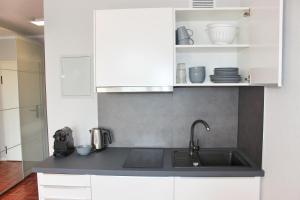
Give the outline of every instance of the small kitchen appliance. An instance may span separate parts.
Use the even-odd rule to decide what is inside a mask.
[[[65,157],[73,153],[74,151],[74,142],[72,134],[72,130],[68,127],[63,127],[65,128],[56,131],[53,137],[54,137],[54,154],[52,154],[56,157]]]
[[[112,138],[111,131],[109,129],[101,128],[91,128],[93,129],[89,130],[91,135],[91,144],[94,151],[100,151],[104,149],[110,144],[112,143]]]

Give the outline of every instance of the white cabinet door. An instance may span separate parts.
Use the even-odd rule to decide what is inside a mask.
[[[251,85],[260,85],[265,86],[269,85],[278,86],[282,86],[282,52],[283,44],[282,46],[283,20],[283,0],[253,0],[249,1],[245,1],[250,3],[241,6],[249,6],[251,10],[250,12],[249,23],[250,48],[246,49],[245,51],[241,51],[240,65],[249,68],[250,81]]]
[[[260,194],[260,178],[257,177],[235,178],[181,178],[177,177],[179,178],[175,178],[175,200],[185,200],[189,199],[200,200],[259,200]]]
[[[149,8],[143,9],[99,10],[95,11],[95,52],[96,84],[97,87],[110,87],[129,86],[133,87],[158,86],[173,86],[173,80],[174,33],[173,22],[173,9],[169,8]]]
[[[17,71],[9,70],[0,70],[1,75],[0,90],[0,110],[15,108],[19,107],[18,90],[18,76]]]
[[[127,200],[173,200],[173,177],[133,177],[121,176],[123,177],[117,176],[91,176],[92,192],[92,199],[95,200],[105,199],[108,200],[118,200],[122,199]]]
[[[57,200],[90,200],[91,198],[90,175],[78,175],[56,174],[50,174],[38,173],[38,177],[39,199],[42,200]]]

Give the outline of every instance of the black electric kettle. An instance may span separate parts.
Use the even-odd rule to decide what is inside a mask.
[[[99,151],[105,149],[108,145],[112,143],[112,135],[110,130],[109,129],[101,128],[91,128],[93,129],[89,130],[91,135],[91,144],[94,151]]]

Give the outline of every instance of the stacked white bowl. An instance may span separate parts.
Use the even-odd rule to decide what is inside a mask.
[[[233,43],[237,35],[237,32],[238,28],[236,25],[224,23],[215,23],[211,24],[208,24],[207,27],[208,34],[210,39],[213,44],[222,45],[230,44]]]

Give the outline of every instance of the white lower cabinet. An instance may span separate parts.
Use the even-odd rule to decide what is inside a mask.
[[[91,176],[92,192],[92,200],[99,200],[103,199],[110,200],[168,200],[173,200],[173,190],[174,192],[173,184],[174,178],[170,177],[146,177],[124,176]]]
[[[38,173],[39,200],[103,200],[101,199],[109,200],[187,200],[191,199],[196,200],[260,200],[260,177],[245,177],[241,178],[233,177],[220,178],[204,177],[190,178],[192,177],[153,177],[131,176],[117,176],[77,175],[48,174]]]
[[[186,200],[190,199],[197,200],[260,200],[260,178],[258,177],[228,178],[230,177],[222,178],[194,178],[176,177],[174,184],[174,200]]]
[[[38,173],[39,200],[91,200],[91,194],[90,175],[72,175],[54,174],[50,174]]]

